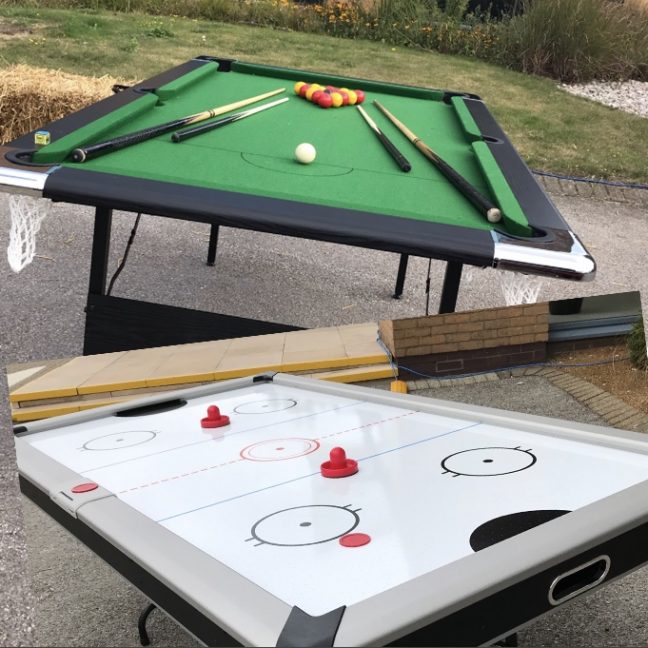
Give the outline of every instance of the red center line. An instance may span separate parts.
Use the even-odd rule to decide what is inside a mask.
[[[157,485],[174,480],[195,475],[199,473],[231,465],[245,460],[242,458],[237,458],[239,459],[232,460],[218,464],[195,469],[194,471],[159,479],[155,481],[132,487],[118,492],[118,494],[123,494]]]
[[[327,435],[322,436],[313,440],[320,440],[343,434],[349,432],[360,430],[392,421],[409,416],[418,412],[414,411],[411,411],[399,415],[373,422],[364,424],[364,425],[346,429],[331,433]]]
[[[174,480],[195,475],[199,473],[231,465],[246,460],[242,458],[238,458],[229,461],[214,465],[199,468],[190,472],[159,479],[155,481],[135,486],[118,492],[118,494],[123,494],[157,485]],[[346,433],[364,429],[409,416],[416,413],[416,411],[411,411],[399,415],[347,429],[337,431],[312,440],[321,440]]]

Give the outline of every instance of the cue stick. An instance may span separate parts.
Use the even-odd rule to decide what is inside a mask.
[[[77,148],[72,153],[72,160],[76,162],[83,162],[90,158],[130,146],[152,138],[183,126],[193,124],[202,121],[265,99],[284,91],[285,87],[249,98],[180,118],[166,123],[151,127],[83,148]]]
[[[403,173],[411,171],[411,164],[379,128],[375,122],[366,112],[362,106],[356,105],[357,109],[384,147],[396,162]]]
[[[377,101],[372,102],[416,147],[458,190],[484,214],[489,222],[494,223],[499,221],[502,216],[501,210],[485,197],[452,167],[441,158],[425,143]]]
[[[178,143],[202,133],[210,131],[234,122],[283,103],[287,102],[290,98],[286,97],[263,105],[222,118],[218,120],[173,133],[171,136],[172,141]]]

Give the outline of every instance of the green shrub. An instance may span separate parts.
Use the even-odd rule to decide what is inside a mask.
[[[642,317],[633,327],[627,339],[627,345],[632,365],[637,368],[643,370],[648,370],[648,363],[646,342],[644,328],[644,323]]]

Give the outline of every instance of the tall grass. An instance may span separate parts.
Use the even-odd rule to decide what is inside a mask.
[[[648,370],[648,360],[643,318],[641,318],[633,327],[631,332],[628,336],[627,341],[627,345],[632,365],[637,368],[643,370]]]
[[[511,67],[529,73],[553,77],[567,82],[609,79],[648,78],[648,14],[636,2],[628,4],[601,0],[526,0],[523,14],[515,17],[503,25],[499,54]]]

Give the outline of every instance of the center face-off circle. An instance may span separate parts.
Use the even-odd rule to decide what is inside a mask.
[[[251,537],[246,541],[257,540],[257,546],[263,544],[288,547],[306,546],[328,542],[346,535],[356,528],[360,520],[356,510],[345,507],[330,505],[309,505],[285,509],[271,514],[256,522],[251,530]]]
[[[296,458],[307,455],[317,450],[320,446],[319,442],[311,439],[301,438],[286,438],[282,439],[275,439],[262,441],[245,448],[240,452],[240,456],[244,459],[260,462],[279,461]]]
[[[448,456],[440,463],[445,473],[453,473],[453,476],[472,476],[476,477],[505,475],[524,470],[533,465],[538,458],[528,450],[524,450],[518,447],[513,448],[507,447],[487,447],[461,451]]]
[[[83,449],[95,451],[106,451],[119,449],[143,444],[152,440],[157,436],[157,432],[153,431],[148,431],[140,430],[138,431],[127,431],[114,433],[95,438],[83,444]]]
[[[234,408],[234,411],[239,414],[266,414],[286,410],[296,406],[298,402],[293,399],[268,399],[264,400],[254,401],[244,403]]]

